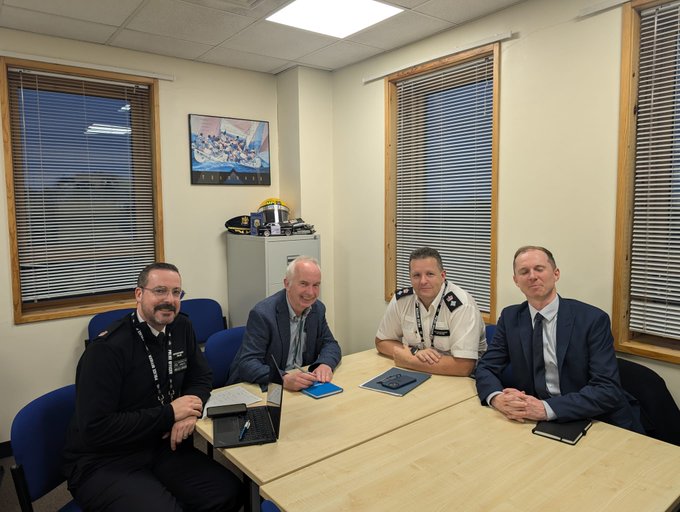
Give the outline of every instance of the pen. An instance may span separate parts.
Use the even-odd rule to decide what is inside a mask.
[[[301,367],[298,365],[294,365],[295,368],[304,373],[306,373],[312,375],[313,375],[313,373],[305,370]]]
[[[241,441],[245,435],[250,426],[250,420],[247,420],[243,426],[239,434],[239,441]]]

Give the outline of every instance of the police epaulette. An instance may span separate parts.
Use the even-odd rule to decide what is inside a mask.
[[[444,296],[444,301],[451,313],[457,308],[463,304],[461,302],[451,290]]]
[[[403,288],[395,290],[395,296],[398,301],[400,298],[408,296],[413,294],[414,292],[413,287],[406,287],[408,288]]]
[[[113,323],[105,330],[98,334],[91,341],[102,338],[105,339],[122,327],[125,323],[125,319],[130,315],[124,315],[124,317],[118,320]]]

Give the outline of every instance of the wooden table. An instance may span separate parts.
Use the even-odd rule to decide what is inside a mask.
[[[262,486],[260,494],[275,502],[284,512],[333,511],[446,511],[451,510],[520,512],[561,510],[579,512],[608,511],[667,511],[680,502],[680,448],[600,422],[595,422],[584,438],[572,446],[531,434],[532,423],[520,424],[506,420],[497,411],[483,407],[475,397]]]
[[[399,397],[359,388],[359,385],[393,366],[393,360],[380,355],[373,349],[343,357],[342,362],[336,370],[333,381],[345,389],[342,393],[317,400],[297,392],[284,392],[280,439],[277,443],[219,450],[258,486],[283,476],[449,407],[476,395],[474,382],[471,378],[434,376],[403,397]],[[207,419],[197,421],[197,432],[212,444],[212,421]],[[258,386],[241,384],[247,389],[261,396]]]

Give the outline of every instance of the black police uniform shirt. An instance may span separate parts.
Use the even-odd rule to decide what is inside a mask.
[[[174,423],[174,414],[169,393],[167,340],[159,342],[145,323],[139,325],[155,364],[165,404],[160,403],[149,359],[143,344],[134,326],[131,314],[127,316],[110,326],[109,330],[89,344],[78,364],[76,379],[77,396],[76,411],[69,428],[64,455],[64,474],[73,486],[112,457],[155,449],[162,442],[170,443],[168,439],[163,440],[162,436],[171,430]],[[166,326],[166,334],[171,333],[173,372],[172,380],[176,399],[183,395],[196,395],[206,404],[212,385],[212,373],[196,341],[192,325],[187,316],[180,312],[172,324]]]

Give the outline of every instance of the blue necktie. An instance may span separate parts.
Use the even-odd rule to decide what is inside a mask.
[[[538,312],[535,316],[533,333],[532,337],[533,357],[534,383],[535,391],[539,399],[548,399],[550,395],[547,389],[545,374],[545,364],[543,354],[543,316]]]

